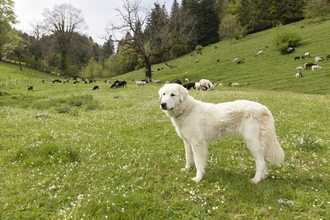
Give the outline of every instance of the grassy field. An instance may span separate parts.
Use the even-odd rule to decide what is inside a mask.
[[[190,95],[199,100],[216,103],[244,99],[258,102],[267,106],[274,116],[278,139],[286,154],[285,162],[281,165],[269,165],[269,177],[255,186],[249,181],[256,171],[253,157],[240,137],[229,137],[210,143],[209,148],[208,166],[203,180],[197,184],[189,179],[195,176],[195,168],[183,173],[179,170],[185,165],[184,146],[170,121],[159,108],[158,91],[162,84],[149,84],[137,88],[131,79],[144,78],[141,70],[117,77],[128,81],[128,88],[112,89],[101,80],[96,81],[101,90],[91,91],[95,84],[51,83],[48,76],[27,68],[14,74],[18,66],[0,63],[0,78],[17,78],[19,83],[0,87],[0,219],[329,219],[330,213],[329,159],[330,124],[329,117],[330,104],[329,95],[329,61],[321,62],[322,70],[317,72],[307,71],[301,79],[295,79],[295,67],[306,61],[293,61],[295,54],[282,56],[269,43],[273,29],[241,39],[231,46],[226,42],[218,42],[216,53],[212,53],[214,46],[206,47],[202,56],[195,56],[200,62],[189,61],[190,54],[173,61],[177,68],[171,70],[164,65],[154,65],[154,69],[164,67],[161,71],[155,72],[154,79],[167,80],[183,79],[187,76],[194,81],[205,78],[226,84],[231,81],[248,84],[239,88],[217,87],[215,91],[190,91]],[[319,25],[300,23],[292,25],[302,33],[304,41],[296,50],[296,54],[311,53],[313,57],[319,55],[325,56],[330,50],[326,38],[321,45],[310,43],[327,36],[321,31],[330,26],[329,20]],[[244,58],[245,63],[239,66],[231,62],[235,57]],[[256,57],[254,53],[263,48],[265,55]],[[40,113],[48,114],[50,117],[36,117]],[[33,77],[28,83],[20,79]],[[26,90],[29,85],[35,88],[31,91]],[[279,202],[280,197],[286,204]]]

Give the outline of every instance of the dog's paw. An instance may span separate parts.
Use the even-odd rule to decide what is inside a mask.
[[[263,173],[262,178],[262,180],[266,179],[268,177],[269,173],[268,172],[264,172],[266,173]]]
[[[255,178],[254,178],[250,180],[253,184],[256,184],[260,182],[261,181]]]
[[[203,178],[193,177],[195,178],[191,178],[195,183],[196,181],[196,183],[201,181],[202,179]]]

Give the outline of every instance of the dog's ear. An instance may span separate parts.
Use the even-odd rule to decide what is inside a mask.
[[[188,90],[185,88],[181,86],[179,86],[179,97],[182,102],[188,95]]]
[[[159,95],[159,99],[163,98],[162,97],[163,91],[162,93],[162,88],[158,91]]]

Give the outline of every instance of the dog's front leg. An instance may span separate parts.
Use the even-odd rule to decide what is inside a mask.
[[[185,168],[182,168],[181,171],[184,171],[188,169],[193,167],[194,163],[194,158],[193,151],[189,142],[185,140],[183,140],[185,145],[185,149],[186,163]]]
[[[192,180],[196,182],[200,182],[201,181],[205,171],[205,169],[207,162],[207,144],[205,140],[200,140],[192,144],[192,146],[194,157],[196,168],[197,170],[196,177],[192,178]]]

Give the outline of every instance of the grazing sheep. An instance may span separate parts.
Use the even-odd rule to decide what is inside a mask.
[[[240,84],[238,83],[231,83],[230,81],[229,85],[232,87],[233,87],[235,86],[240,87]]]
[[[305,56],[303,56],[299,59],[307,59],[307,57]]]
[[[299,71],[304,71],[303,67],[297,67],[296,70]]]
[[[306,57],[310,57],[310,53],[308,52],[307,52],[303,55]]]
[[[167,81],[166,80],[165,84],[169,84],[171,82]]]
[[[306,70],[310,67],[314,66],[315,65],[317,64],[311,63],[305,63],[304,66]]]
[[[196,82],[195,85],[195,89],[197,90],[201,90],[201,87],[199,82]]]
[[[115,80],[114,83],[119,83],[121,81],[119,80]]]
[[[117,84],[117,88],[123,87],[123,89],[125,85],[127,88],[127,82],[125,81],[121,81]]]
[[[330,57],[330,54],[328,55],[326,55],[327,61]]]
[[[146,82],[142,81],[138,81],[137,79],[136,84],[136,86],[144,86]]]
[[[201,79],[200,82],[200,86],[204,91],[204,89],[208,90],[210,87],[213,91],[214,90],[214,86],[209,80],[205,79]]]
[[[263,55],[263,50],[262,50],[258,51],[258,53],[256,55],[256,56],[261,55]]]
[[[156,83],[161,83],[161,81],[159,80],[154,80],[151,82]]]
[[[323,57],[315,57],[315,63],[319,62],[324,60]]]
[[[299,57],[295,57],[294,60],[299,60],[301,58]]]
[[[98,89],[99,91],[99,88],[97,84],[96,86],[94,86],[92,90],[94,90]]]
[[[185,84],[182,86],[189,90],[192,88],[196,89],[195,88],[195,83],[187,83],[189,84]]]
[[[213,54],[214,53],[217,51],[213,50]]]
[[[302,73],[300,72],[298,73],[296,73],[295,77],[297,78],[301,78],[302,77]]]
[[[114,82],[111,86],[110,88],[117,88],[117,84]]]
[[[196,60],[195,63],[199,62],[199,60]]]
[[[244,61],[239,61],[238,60],[237,65],[240,64],[244,63]]]
[[[221,59],[217,59],[217,62],[221,61],[219,60]]]
[[[185,82],[189,82],[189,79],[187,78],[185,78]]]
[[[315,70],[320,70],[321,68],[321,67],[317,65],[314,65],[311,67],[313,72]]]
[[[236,58],[231,62],[238,62],[238,58]]]
[[[176,80],[175,83],[182,85],[182,82],[180,80]]]
[[[190,61],[192,58],[189,58]]]
[[[29,90],[33,90],[33,86],[29,86],[28,89]]]
[[[218,86],[222,87],[223,85],[224,84],[220,83],[216,86]]]
[[[189,74],[187,73],[189,72],[185,72],[185,75]]]
[[[46,80],[42,80],[42,83],[46,82],[44,81]]]
[[[294,52],[296,50],[294,48],[290,47],[289,46],[287,53],[289,54]]]
[[[111,81],[111,80],[107,80],[107,84],[113,83]]]

